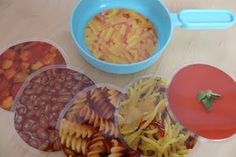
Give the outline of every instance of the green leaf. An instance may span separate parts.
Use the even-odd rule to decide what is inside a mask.
[[[215,93],[211,90],[206,90],[208,91],[200,91],[197,96],[197,100],[203,104],[206,110],[210,111],[212,109],[213,105],[213,101],[218,98],[222,96],[221,95],[217,93]]]
[[[201,91],[203,92],[198,93],[197,98],[197,99],[200,103],[206,96],[206,92],[205,92]]]
[[[208,111],[212,109],[213,105],[212,99],[210,99],[206,98],[202,100],[202,102],[204,106]]]

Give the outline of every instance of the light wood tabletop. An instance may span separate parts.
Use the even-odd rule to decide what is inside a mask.
[[[85,61],[80,55],[72,39],[69,28],[70,13],[78,0],[0,0],[0,49],[19,41],[23,41],[33,39],[45,39],[53,41],[62,47],[69,57],[71,65],[75,66],[85,72],[97,82],[110,83],[122,88],[135,78],[150,74],[154,74],[165,77],[170,81],[174,74],[183,66],[194,63],[203,63],[215,66],[223,70],[236,80],[236,26],[226,30],[184,30],[180,28],[176,28],[172,39],[166,50],[157,62],[149,68],[144,71],[135,74],[127,75],[119,75],[104,73],[94,68]],[[17,156],[24,157],[63,157],[63,152],[53,153],[45,153],[32,151],[18,140],[12,126],[13,118],[13,114],[0,109],[0,157],[13,157]],[[227,140],[215,142],[201,139],[190,156],[193,157],[235,157],[236,151],[236,136]],[[176,1],[170,0],[163,0],[171,12],[178,12],[184,9],[228,9],[236,14],[236,0],[204,0],[199,1],[193,0],[180,0]]]

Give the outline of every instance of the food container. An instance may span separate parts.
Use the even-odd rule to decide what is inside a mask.
[[[28,149],[38,153],[39,154],[44,154],[47,152],[54,152],[61,151],[61,147],[59,139],[59,134],[56,128],[56,123],[59,117],[60,112],[64,109],[65,105],[80,91],[95,84],[89,77],[70,66],[60,65],[55,65],[43,68],[30,76],[23,85],[17,95],[14,105],[14,121],[12,121],[15,132],[15,135],[22,144],[24,146]]]
[[[197,135],[194,134],[186,129],[177,121],[173,117],[171,113],[168,109],[168,103],[166,97],[166,93],[168,85],[167,81],[161,77],[153,76],[147,76],[135,80],[130,83],[127,87],[125,91],[125,95],[121,98],[119,107],[117,111],[117,122],[119,130],[124,140],[131,149],[140,152],[142,156],[163,156],[167,157],[172,156],[188,156],[193,153],[198,141]]]
[[[1,55],[0,56],[0,88],[1,92],[0,97],[0,107],[6,110],[10,111],[15,97],[18,91],[25,80],[30,74],[38,70],[43,67],[50,65],[57,64],[69,64],[68,58],[63,49],[61,49],[58,45],[51,41],[35,39],[36,40],[28,40],[16,42],[11,44],[5,48],[0,51]]]
[[[115,112],[120,99],[121,93],[119,89],[113,86],[105,84],[97,84],[94,87],[88,88],[81,92],[67,105],[65,109],[61,114],[58,124],[59,133],[64,152],[67,157],[86,156],[124,156],[131,157],[140,156],[137,152],[130,149],[125,144],[120,136],[116,123]]]
[[[225,29],[230,27],[235,24],[235,15],[229,11],[225,10],[185,10],[179,13],[170,13],[169,11],[161,0],[151,0],[147,1],[141,0],[96,0],[98,1],[90,0],[80,0],[72,13],[70,24],[71,33],[74,40],[76,44],[79,49],[81,54],[90,64],[99,69],[106,72],[120,74],[125,74],[134,73],[143,70],[153,64],[160,56],[169,43],[172,36],[174,27],[178,26],[185,29]],[[158,33],[158,47],[153,55],[147,59],[136,63],[126,64],[115,64],[106,62],[98,59],[94,57],[87,47],[85,42],[84,35],[84,31],[86,27],[89,20],[97,14],[112,8],[123,8],[132,10],[140,13],[149,19],[153,24]]]
[[[235,106],[236,100],[236,85],[235,80],[223,71],[215,67],[209,65],[201,64],[192,64],[194,65],[189,65],[179,70],[174,76],[172,80],[168,89],[168,99],[170,108],[169,108],[177,120],[188,129],[198,135],[207,139],[215,141],[220,141],[225,140],[231,138],[235,135],[236,131],[236,120],[236,110]]]

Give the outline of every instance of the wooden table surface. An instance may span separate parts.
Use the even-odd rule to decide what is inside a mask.
[[[175,29],[173,38],[165,52],[155,64],[146,70],[142,72],[130,75],[124,75],[124,76],[105,73],[98,70],[89,65],[79,54],[77,49],[71,37],[69,30],[69,19],[73,8],[78,0],[0,0],[0,49],[5,47],[10,44],[19,41],[31,39],[45,39],[54,41],[64,49],[73,65],[84,71],[94,78],[96,82],[104,82],[114,84],[120,87],[124,87],[128,82],[137,77],[149,74],[156,74],[164,77],[170,80],[178,69],[188,64],[195,63],[206,63],[221,68],[236,80],[236,26],[226,30],[215,30],[199,31],[183,30],[179,28]],[[14,157],[18,156],[23,157],[63,157],[63,152],[47,154],[31,151],[17,140],[12,127],[12,114],[0,109],[0,157]],[[236,136],[228,140],[219,142],[201,140],[190,156],[193,157],[236,157]],[[200,0],[202,1],[190,0],[164,0],[170,11],[177,12],[184,9],[193,8],[205,9],[209,8],[220,9],[228,9],[236,13],[236,0]]]

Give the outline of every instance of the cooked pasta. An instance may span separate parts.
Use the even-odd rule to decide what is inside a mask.
[[[74,136],[77,138],[81,137],[84,138],[90,138],[94,132],[95,130],[91,127],[87,125],[74,123],[75,122],[71,122],[65,119],[63,119],[61,123],[60,132],[59,134],[61,135],[65,135]]]
[[[154,27],[150,21],[146,18],[140,14],[133,11],[128,10],[124,9],[111,9],[113,10],[108,10],[95,16],[88,24],[85,30],[85,38],[88,47],[91,51],[93,55],[99,59],[107,61],[113,63],[124,64],[128,63],[132,63],[144,60],[151,56],[155,50],[157,46],[157,33]]]
[[[79,119],[85,122],[86,122],[95,128],[98,128],[99,131],[103,131],[106,135],[117,137],[119,133],[117,128],[114,123],[110,120],[109,120],[102,118],[99,117],[98,114],[97,114],[87,106],[82,106],[78,112],[78,115]]]
[[[88,93],[89,97],[88,95],[89,106],[99,114],[99,116],[107,119],[114,118],[115,106],[110,102],[108,94],[109,90],[106,88],[96,88],[92,90]],[[120,92],[116,90],[116,91],[120,93]]]
[[[61,144],[63,144],[68,148],[70,148],[75,151],[79,153],[85,154],[87,150],[85,149],[87,149],[88,141],[86,139],[78,138],[74,136],[72,136],[68,134],[61,134]]]
[[[161,157],[184,157],[189,153],[189,149],[193,148],[196,142],[196,138],[190,132],[186,130],[179,124],[173,121],[170,116],[166,108],[165,89],[167,85],[166,81],[165,81],[160,78],[150,77],[138,81],[129,87],[125,96],[124,100],[121,100],[121,106],[118,113],[118,124],[120,131],[129,147],[133,149],[141,152],[144,156]]]
[[[110,103],[116,106],[116,108],[118,104],[121,96],[121,93],[119,91],[111,89],[111,90],[108,91]]]
[[[111,148],[111,153],[107,156],[110,157],[120,157],[124,156],[123,150],[124,152],[125,148],[124,147],[120,145],[118,141],[114,139],[113,141],[112,139],[113,146]]]
[[[100,155],[101,155],[106,152],[107,152],[105,144],[105,139],[102,133],[101,132],[97,132],[99,133],[94,134],[90,142],[90,145],[88,147],[88,152],[87,156],[90,157],[100,157]]]
[[[110,155],[111,157],[115,156],[120,157],[118,156],[136,157],[139,155],[124,146],[119,138],[119,132],[117,127],[115,124],[115,113],[116,105],[112,103],[119,101],[120,92],[114,89],[110,89],[106,87],[96,87],[91,90],[85,93],[80,95],[73,103],[66,113],[60,124],[59,132],[63,149],[67,157],[75,157],[79,156],[94,157],[106,156]]]

